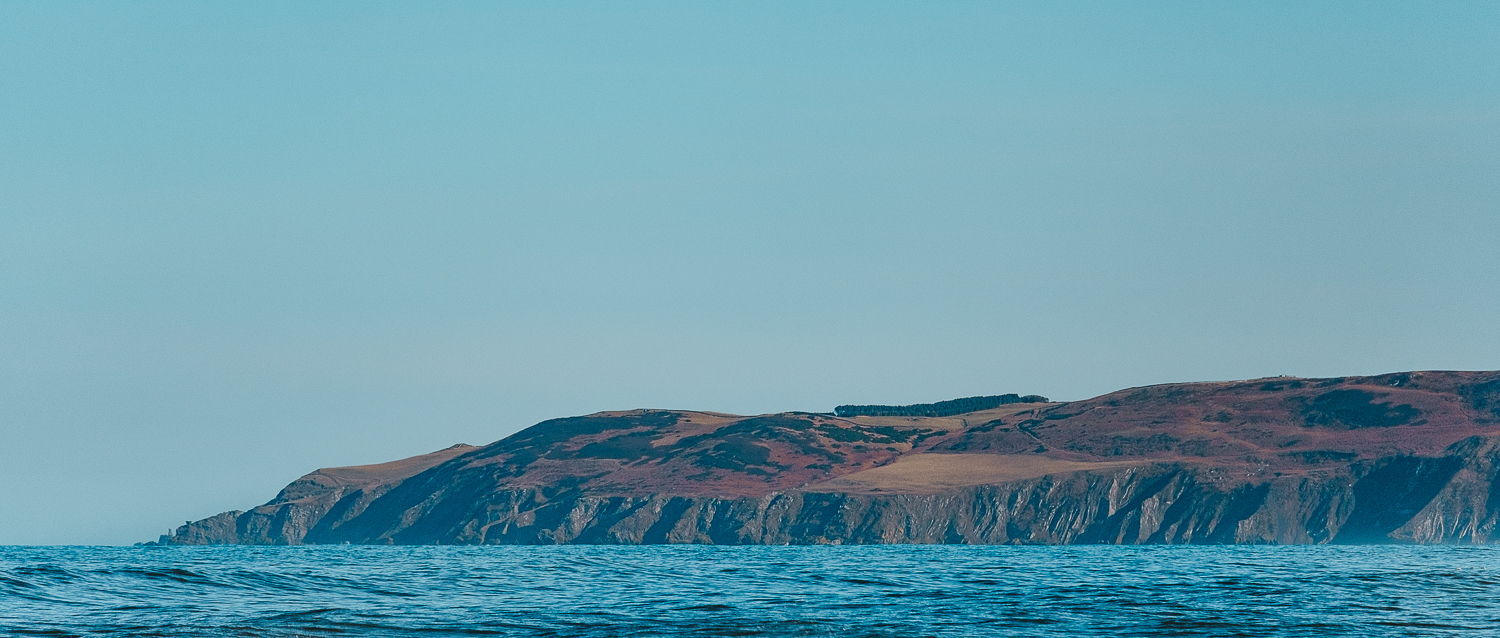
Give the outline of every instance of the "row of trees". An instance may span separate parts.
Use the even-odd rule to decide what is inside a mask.
[[[970,397],[932,403],[899,406],[881,405],[843,405],[835,408],[835,415],[841,417],[872,416],[942,417],[995,408],[1002,405],[1018,403],[1048,403],[1048,398],[1037,395],[1004,394],[992,396]]]

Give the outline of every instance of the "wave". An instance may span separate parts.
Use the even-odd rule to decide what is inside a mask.
[[[1052,548],[908,546],[782,547],[565,547],[0,548],[0,634],[51,636],[290,636],[334,633],[353,636],[470,635],[563,636],[668,635],[843,636],[1091,634],[1101,636],[1157,636],[1195,634],[1398,635],[1496,632],[1500,622],[1500,548],[1406,547],[1275,548],[1271,547]]]

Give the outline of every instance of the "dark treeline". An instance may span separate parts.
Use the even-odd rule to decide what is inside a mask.
[[[970,397],[932,403],[899,406],[881,405],[843,405],[835,408],[835,415],[840,417],[869,416],[943,417],[995,408],[1002,405],[1018,403],[1040,403],[1049,402],[1046,397],[1031,395],[1004,394],[993,396]]]

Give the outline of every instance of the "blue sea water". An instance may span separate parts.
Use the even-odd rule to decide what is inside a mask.
[[[0,547],[0,634],[51,636],[932,636],[1500,636],[1500,549],[1477,547],[1180,547],[1025,547],[911,546],[712,547],[708,546],[258,547]]]

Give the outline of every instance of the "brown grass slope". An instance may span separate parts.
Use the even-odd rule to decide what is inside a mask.
[[[1336,379],[1269,378],[1250,381],[1172,384],[1133,388],[1078,402],[1018,404],[948,417],[851,417],[798,413],[751,416],[660,410],[610,412],[546,421],[485,447],[460,450],[420,472],[359,487],[323,488],[341,474],[328,470],[305,477],[322,506],[296,510],[293,486],[267,506],[189,524],[163,542],[734,542],[812,542],[836,528],[852,542],[1022,542],[1185,542],[1212,537],[1222,542],[1324,542],[1338,535],[1357,540],[1356,527],[1383,540],[1417,517],[1454,480],[1493,482],[1486,468],[1455,455],[1478,455],[1500,431],[1500,372],[1412,372]],[[866,513],[864,523],[850,522],[854,495],[876,510],[1000,485],[1011,491],[1024,484],[1036,493],[1031,510],[1011,502],[1005,521],[929,533],[922,516],[970,517],[939,508],[891,530],[890,514]],[[1473,494],[1444,521],[1426,523],[1451,537],[1462,525],[1475,540],[1491,507]],[[1117,494],[1148,489],[1175,491],[1176,509],[1136,513],[1136,523],[1111,522],[1122,508],[1149,509],[1149,496],[1113,504]],[[766,510],[787,497],[841,504],[820,523],[812,510],[780,515]],[[1373,510],[1372,481],[1385,481],[1394,513]],[[1028,531],[1012,520],[1024,512],[1053,522]],[[1103,507],[1080,500],[1091,490],[1105,490],[1111,504]],[[273,530],[290,510],[303,518],[291,532]],[[1058,486],[1067,483],[1080,493],[1066,499]],[[1494,491],[1489,482],[1464,494]],[[1077,530],[1055,530],[1066,518]]]

